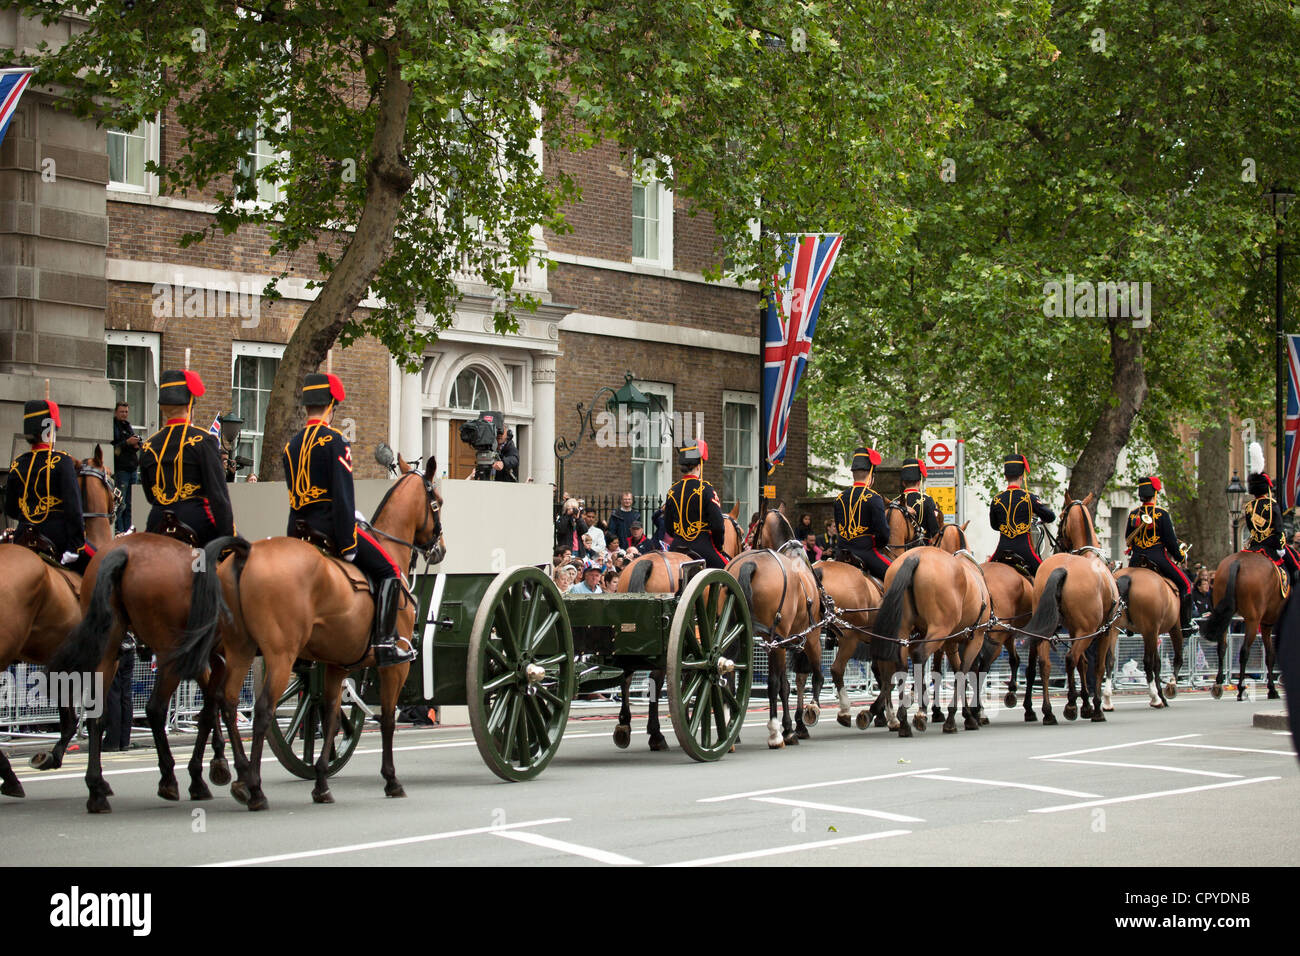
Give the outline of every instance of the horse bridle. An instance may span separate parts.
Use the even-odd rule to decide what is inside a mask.
[[[427,526],[432,522],[431,543],[423,546],[413,541],[407,541],[376,528],[372,521],[377,521],[387,500],[375,514],[371,522],[366,522],[365,526],[369,531],[378,536],[411,549],[411,558],[408,569],[408,575],[413,573],[419,557],[424,557],[427,566],[437,562],[432,559],[439,548],[439,521],[438,514],[440,507],[437,502],[436,490],[432,481],[422,476],[416,471],[409,471],[397,480],[399,484],[408,477],[417,477],[423,482],[426,498],[426,507],[421,523],[413,537],[417,539],[421,536]]]
[[[105,518],[113,521],[121,509],[123,502],[123,495],[113,479],[108,473],[106,469],[99,469],[83,462],[78,465],[78,477],[93,477],[99,479],[107,488],[114,503],[114,511],[110,513],[100,512],[83,512],[83,518]]]
[[[1067,521],[1071,512],[1076,506],[1082,507],[1086,518],[1091,522],[1091,518],[1088,513],[1086,507],[1081,499],[1073,499],[1065,505],[1059,524],[1060,530],[1054,543],[1058,554],[1064,553],[1075,554],[1090,550],[1100,554],[1100,549],[1093,545],[1085,545],[1075,549],[1072,545],[1072,541],[1067,532]]]
[[[928,540],[925,536],[923,530],[917,522],[910,509],[895,500],[889,500],[886,506],[886,510],[896,510],[901,512],[910,531],[914,532],[914,536],[900,545],[886,544],[886,550],[905,552],[927,544]]]

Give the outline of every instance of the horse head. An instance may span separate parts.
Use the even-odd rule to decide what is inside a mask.
[[[1075,499],[1066,491],[1063,512],[1060,521],[1058,552],[1074,552],[1086,547],[1099,547],[1099,541],[1096,534],[1090,507],[1095,501],[1095,494],[1090,492],[1082,499]]]

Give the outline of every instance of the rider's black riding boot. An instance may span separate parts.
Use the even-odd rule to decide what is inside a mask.
[[[1191,594],[1184,594],[1181,598],[1180,613],[1181,611],[1181,626],[1185,637],[1189,636],[1193,618],[1194,608],[1193,598]]]
[[[400,579],[393,577],[382,581],[376,600],[376,634],[373,647],[377,666],[387,666],[415,661],[416,655],[413,645],[404,649],[397,646],[396,619],[402,592]]]

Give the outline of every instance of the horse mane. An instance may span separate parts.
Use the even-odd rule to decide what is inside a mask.
[[[779,522],[780,532],[782,536],[779,540],[773,540],[772,544],[777,547],[790,541],[798,540],[793,527],[785,516],[778,511],[774,510],[768,512],[762,523],[762,531],[768,531],[768,524],[774,517]],[[769,531],[769,538],[776,539],[776,533]]]
[[[374,525],[378,521],[383,511],[393,494],[406,478],[414,476],[419,477],[419,471],[412,470],[401,475],[385,493],[372,516],[370,524]]]
[[[1088,509],[1085,499],[1070,499],[1065,504],[1060,520],[1060,531],[1058,535],[1058,553],[1068,553],[1087,546],[1095,547],[1099,545],[1093,526],[1092,516]],[[1085,540],[1076,545],[1069,531],[1069,518],[1076,505],[1082,511],[1085,531]]]

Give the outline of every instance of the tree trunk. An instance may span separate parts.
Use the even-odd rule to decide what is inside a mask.
[[[1090,492],[1099,497],[1114,474],[1118,455],[1128,442],[1134,420],[1144,404],[1148,391],[1141,341],[1137,332],[1128,325],[1126,320],[1112,318],[1109,322],[1112,369],[1111,378],[1111,401],[1101,412],[1094,424],[1088,441],[1072,469],[1067,492],[1074,498],[1085,498]]]
[[[1230,525],[1226,515],[1224,491],[1230,476],[1231,420],[1225,412],[1219,424],[1200,431],[1196,473],[1192,474],[1190,449],[1180,444],[1171,422],[1166,431],[1174,440],[1161,440],[1156,448],[1166,491],[1165,500],[1172,514],[1181,541],[1192,544],[1189,564],[1201,563],[1212,566],[1232,548]]]
[[[371,143],[365,206],[344,252],[294,330],[284,352],[269,396],[259,480],[282,479],[282,460],[278,450],[284,447],[302,416],[297,396],[304,375],[316,371],[364,296],[369,285],[391,249],[403,199],[415,180],[412,172],[402,155],[412,94],[411,84],[400,75],[399,38],[392,38],[387,45],[387,70],[379,100],[379,118]]]

